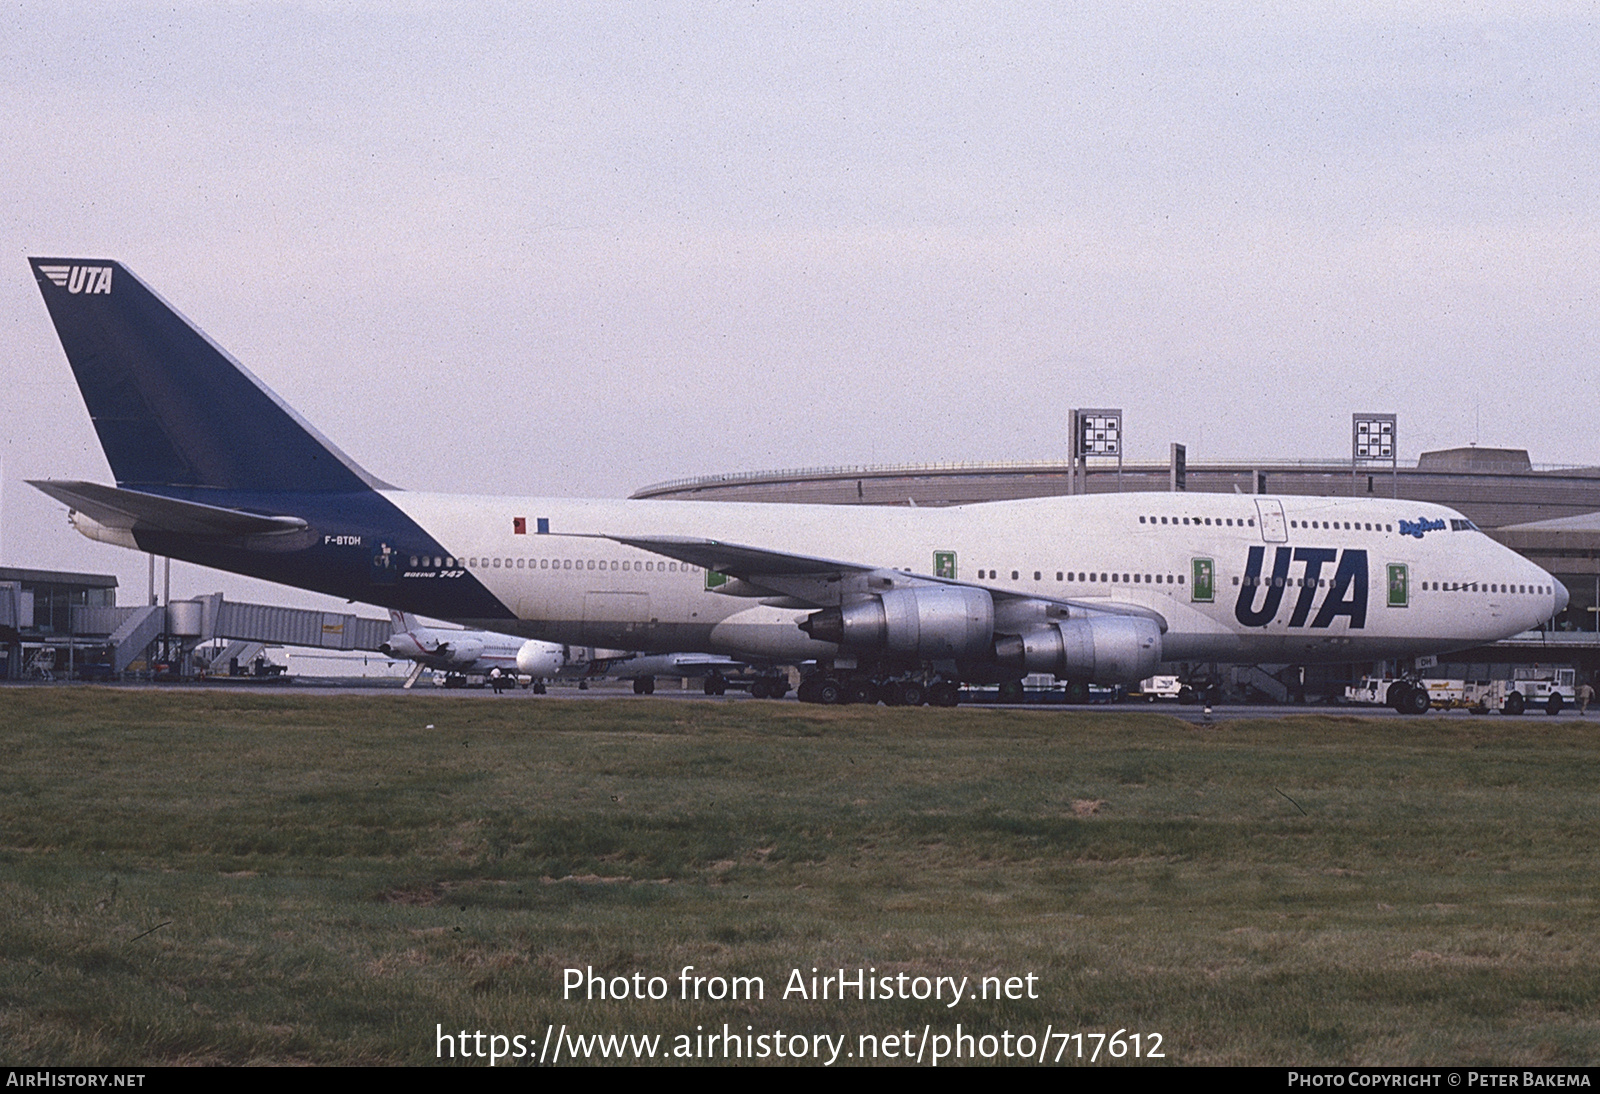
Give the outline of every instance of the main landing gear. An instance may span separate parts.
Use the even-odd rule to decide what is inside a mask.
[[[803,680],[796,692],[801,701],[824,705],[869,704],[883,703],[888,706],[919,706],[925,704],[942,707],[953,707],[958,704],[960,695],[958,682],[942,677],[930,683],[914,678],[884,679],[862,676],[841,676],[825,673],[816,673]]]
[[[778,675],[759,676],[753,681],[750,687],[750,694],[753,698],[774,699],[781,699],[789,692],[789,683],[786,677]]]

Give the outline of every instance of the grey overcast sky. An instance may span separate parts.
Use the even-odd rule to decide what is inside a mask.
[[[1592,3],[773,4],[20,2],[0,5],[1,321],[5,335],[0,563],[112,572],[142,590],[143,559],[70,533],[61,507],[22,483],[47,476],[111,480],[24,258],[31,254],[121,259],[372,472],[409,489],[621,497],[644,483],[700,473],[853,463],[1060,458],[1070,406],[1125,407],[1130,457],[1156,459],[1181,440],[1193,459],[1346,454],[1352,410],[1397,412],[1403,457],[1462,443],[1527,447],[1536,463],[1600,463],[1595,437],[1600,185],[1600,8]],[[174,595],[246,586],[185,566]]]

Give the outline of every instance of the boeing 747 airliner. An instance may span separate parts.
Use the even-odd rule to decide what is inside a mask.
[[[97,540],[298,587],[547,642],[644,651],[701,651],[764,663],[816,663],[799,692],[807,700],[954,704],[960,682],[1014,682],[1034,672],[1081,684],[1130,682],[1153,674],[1160,662],[1311,663],[1400,659],[1481,645],[1534,627],[1565,607],[1567,591],[1544,570],[1491,540],[1457,511],[1399,500],[1148,493],[1044,498],[935,509],[594,500],[446,495],[398,490],[363,470],[123,266],[111,260],[31,259],[32,267],[117,484],[49,480],[33,484],[71,508],[74,526]],[[1426,690],[1401,687],[1390,699],[1404,710],[1426,710]]]

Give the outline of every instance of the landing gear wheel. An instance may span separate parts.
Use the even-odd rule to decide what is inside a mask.
[[[1402,697],[1397,707],[1401,714],[1416,715],[1424,714],[1430,709],[1431,703],[1428,691],[1424,688],[1418,687],[1410,687]]]
[[[1012,704],[1025,702],[1026,692],[1021,680],[1009,680],[1001,683],[999,687],[999,699],[1001,703]]]
[[[1506,715],[1517,716],[1523,714],[1526,706],[1525,697],[1519,692],[1513,691],[1506,696],[1503,706],[1502,711]]]
[[[897,691],[901,705],[915,707],[923,704],[926,697],[925,689],[919,681],[913,680],[908,680],[889,685]]]
[[[547,694],[547,687],[545,683],[539,680],[532,685],[532,690],[534,694],[539,695]]]
[[[871,680],[857,679],[850,682],[847,686],[847,692],[850,702],[868,705],[876,705],[879,700],[879,689]]]
[[[774,677],[768,681],[768,688],[767,686],[768,697],[772,699],[781,699],[785,697],[789,690],[788,680],[781,677]]]
[[[637,695],[641,695],[645,694],[644,687],[644,678],[635,678],[632,683],[633,692]]]
[[[842,685],[836,680],[829,678],[817,683],[813,690],[816,702],[823,705],[840,705],[846,700]]]
[[[959,689],[956,685],[948,681],[939,681],[930,686],[927,690],[927,700],[930,706],[949,708],[957,706],[959,699]]]
[[[1068,684],[1065,690],[1068,704],[1086,704],[1089,699],[1088,685],[1080,681],[1076,681]],[[1192,692],[1189,692],[1190,698],[1184,699],[1180,693],[1180,701],[1192,704],[1195,700]]]
[[[725,695],[728,681],[718,673],[712,672],[705,678],[703,686],[704,693],[709,696]],[[752,695],[756,697],[764,697],[764,690],[759,694],[752,685]],[[760,685],[759,679],[756,683]]]

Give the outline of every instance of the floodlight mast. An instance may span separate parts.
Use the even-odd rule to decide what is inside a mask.
[[[1088,458],[1115,458],[1117,462],[1117,493],[1122,491],[1122,478],[1124,441],[1123,428],[1123,411],[1119,408],[1078,408],[1069,411],[1070,446],[1069,485],[1068,494],[1087,494]]]
[[[1397,429],[1397,415],[1391,414],[1357,412],[1352,415],[1352,441],[1351,458],[1352,480],[1351,488],[1352,496],[1359,495],[1358,477],[1361,468],[1387,465],[1391,472],[1391,497],[1398,498]]]

